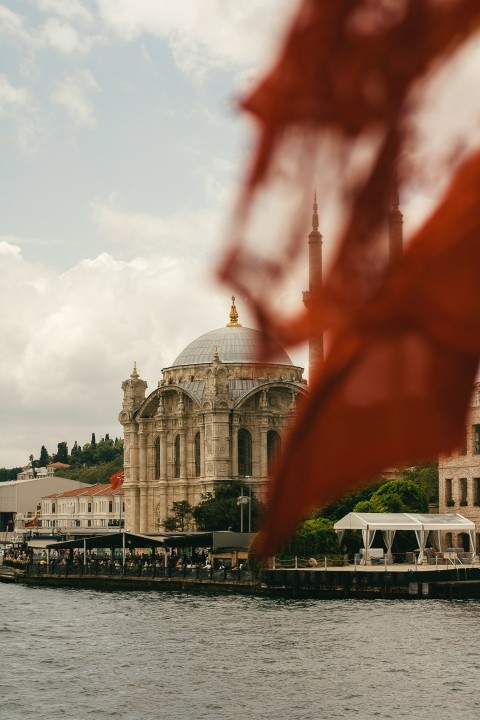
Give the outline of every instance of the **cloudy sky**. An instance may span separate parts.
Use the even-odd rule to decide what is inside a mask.
[[[196,337],[227,322],[231,291],[212,280],[212,267],[223,241],[228,216],[252,138],[250,124],[234,112],[235,97],[252,82],[271,56],[297,0],[200,0],[0,0],[0,285],[1,389],[0,468],[25,464],[30,453],[38,456],[42,443],[53,453],[59,441],[87,443],[91,434],[120,436],[121,381],[129,375],[134,360],[151,390],[179,352]],[[432,149],[444,154],[452,148],[443,137],[455,120],[460,134],[472,125],[472,114],[463,112],[461,100],[471,87],[457,68],[452,86],[456,113],[450,113],[452,95],[443,109],[448,121],[431,125],[428,117],[437,112],[434,101],[428,101],[418,133],[422,150],[411,153],[421,166]],[[414,224],[432,206],[432,192],[414,187],[402,199],[407,227]],[[300,365],[306,364],[302,349],[291,357]],[[239,300],[240,320],[249,322]]]
[[[0,253],[1,413],[0,468],[25,464],[30,453],[37,456],[43,443],[51,453],[59,441],[86,443],[92,433],[121,435],[117,419],[122,397],[120,382],[129,375],[134,359],[152,391],[165,368],[194,337],[228,322],[231,289],[217,286],[211,272],[251,139],[249,124],[234,112],[235,97],[252,81],[267,61],[295,4],[294,0],[249,0],[243,3],[214,0],[0,0]]]

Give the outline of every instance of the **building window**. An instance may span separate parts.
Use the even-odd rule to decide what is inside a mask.
[[[87,527],[91,527],[92,525],[92,521],[89,519],[87,522]]]
[[[468,491],[467,478],[460,478],[459,482],[460,484],[460,492],[461,496],[460,505],[464,507],[468,505]]]
[[[87,508],[87,512],[92,512],[92,503],[88,503]]]
[[[480,454],[480,426],[479,424],[475,424],[472,428],[473,432],[473,453],[476,454]]]
[[[174,477],[180,477],[180,435],[175,436],[174,449]]]
[[[113,512],[113,501],[109,501],[108,512],[111,513]]]
[[[155,453],[155,479],[160,479],[160,439],[158,436],[155,441],[154,451]]]
[[[474,505],[479,506],[480,506],[480,478],[474,478],[473,482],[474,484]]]
[[[200,477],[201,473],[201,466],[200,443],[200,432],[196,432],[194,440],[194,449],[195,471],[195,477]]]
[[[451,508],[454,504],[452,492],[452,480],[453,479],[449,478],[445,480],[445,499],[446,505]]]
[[[252,441],[250,432],[242,428],[238,433],[238,475],[244,477],[252,475]]]
[[[275,430],[270,430],[267,434],[267,455],[268,475],[271,475],[277,458],[280,452],[281,446],[281,439],[279,434]]]
[[[52,514],[56,513],[56,504],[54,503],[52,503]]]

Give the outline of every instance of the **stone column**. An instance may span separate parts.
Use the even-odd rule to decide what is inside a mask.
[[[167,491],[168,487],[166,481],[161,480],[158,484],[159,490],[159,506],[158,515],[160,522],[166,519],[168,515],[168,506]]]
[[[231,446],[231,474],[232,478],[238,478],[238,429],[239,431],[238,422],[238,418],[234,416],[232,425],[231,438],[232,445]],[[253,457],[252,459],[252,465],[253,463]],[[253,473],[253,466],[252,471]]]
[[[167,480],[167,430],[161,430],[159,434],[160,440],[160,480]]]
[[[148,522],[147,513],[148,509],[147,504],[148,497],[147,494],[148,488],[147,483],[139,483],[140,497],[140,521],[139,532],[144,533],[148,532]]]
[[[260,430],[260,473],[259,471],[260,478],[264,478],[268,476],[268,466],[267,443],[267,437],[268,427],[261,427]]]
[[[142,423],[139,428],[139,483],[140,493],[139,532],[146,532],[147,520],[147,447],[147,436],[145,427]]]
[[[187,454],[186,433],[186,429],[179,430],[180,438],[180,478],[186,479],[187,475]]]

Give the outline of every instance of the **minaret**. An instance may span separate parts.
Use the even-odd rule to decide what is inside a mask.
[[[399,208],[399,197],[397,181],[395,177],[392,190],[391,199],[391,205],[388,216],[389,238],[389,262],[391,266],[395,265],[402,255],[403,251],[403,216]]]
[[[303,293],[303,302],[308,311],[313,297],[320,295],[322,288],[322,236],[318,230],[319,226],[317,200],[315,191],[313,206],[312,225],[312,229],[308,237],[309,255],[309,290]],[[311,334],[309,341],[309,377],[311,378],[315,368],[324,360],[323,335],[314,338]]]

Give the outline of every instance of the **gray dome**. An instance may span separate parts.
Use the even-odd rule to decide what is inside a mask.
[[[262,334],[259,330],[238,326],[226,326],[206,333],[189,344],[178,356],[171,367],[203,364],[212,362],[215,350],[217,347],[220,363],[257,363],[263,346],[262,341]],[[270,357],[266,364],[274,364],[292,366],[292,361],[284,350],[279,344],[274,343],[275,350]]]

